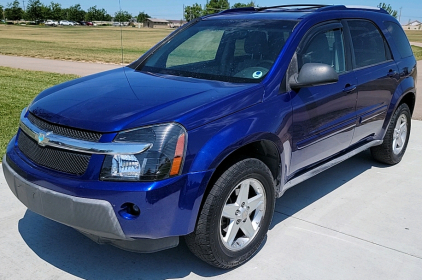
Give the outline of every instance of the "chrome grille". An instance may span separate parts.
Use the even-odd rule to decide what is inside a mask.
[[[39,128],[47,132],[52,131],[53,133],[71,138],[95,142],[98,142],[102,135],[101,133],[94,132],[75,129],[62,126],[49,123],[37,117],[31,113],[29,113],[28,118],[30,122]]]
[[[68,151],[54,148],[50,147],[42,147],[36,142],[21,131],[19,135],[18,142],[18,146],[22,153],[32,161],[37,164],[51,169],[59,171],[76,175],[80,175],[84,174],[88,166],[91,156],[86,154]]]

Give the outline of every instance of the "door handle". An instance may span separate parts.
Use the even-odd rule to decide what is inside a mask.
[[[355,85],[346,84],[344,90],[343,88],[343,92],[347,93],[347,94],[352,92],[358,87]]]

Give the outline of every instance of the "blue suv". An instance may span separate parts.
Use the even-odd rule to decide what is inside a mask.
[[[289,5],[275,7],[234,9],[197,19],[174,32],[129,66],[60,84],[41,92],[21,114],[19,130],[8,146],[3,162],[4,173],[11,190],[19,200],[31,210],[41,215],[74,228],[99,243],[107,243],[135,252],[152,252],[177,246],[182,235],[193,253],[210,264],[222,268],[236,267],[247,261],[259,248],[270,226],[276,199],[291,187],[368,148],[376,160],[388,164],[399,163],[407,147],[416,95],[416,62],[408,41],[399,23],[384,10],[377,8],[313,5]]]

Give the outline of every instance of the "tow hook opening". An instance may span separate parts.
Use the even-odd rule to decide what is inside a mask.
[[[132,220],[137,218],[139,217],[141,213],[140,209],[136,204],[127,202],[128,203],[124,203],[121,207],[121,209],[119,212],[120,216],[128,220]]]

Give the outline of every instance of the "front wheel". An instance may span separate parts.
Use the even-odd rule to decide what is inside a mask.
[[[400,162],[406,150],[408,143],[410,134],[411,124],[411,114],[408,105],[404,103],[399,106],[394,113],[392,117],[383,140],[384,140],[382,145],[373,147],[371,149],[371,153],[374,158],[380,162],[392,165],[396,164]]]
[[[194,232],[184,238],[189,248],[197,257],[214,266],[227,269],[240,265],[247,261],[258,249],[266,235],[271,222],[274,210],[275,200],[274,184],[271,172],[263,162],[257,159],[245,159],[235,164],[222,174],[213,186],[205,201]]]

